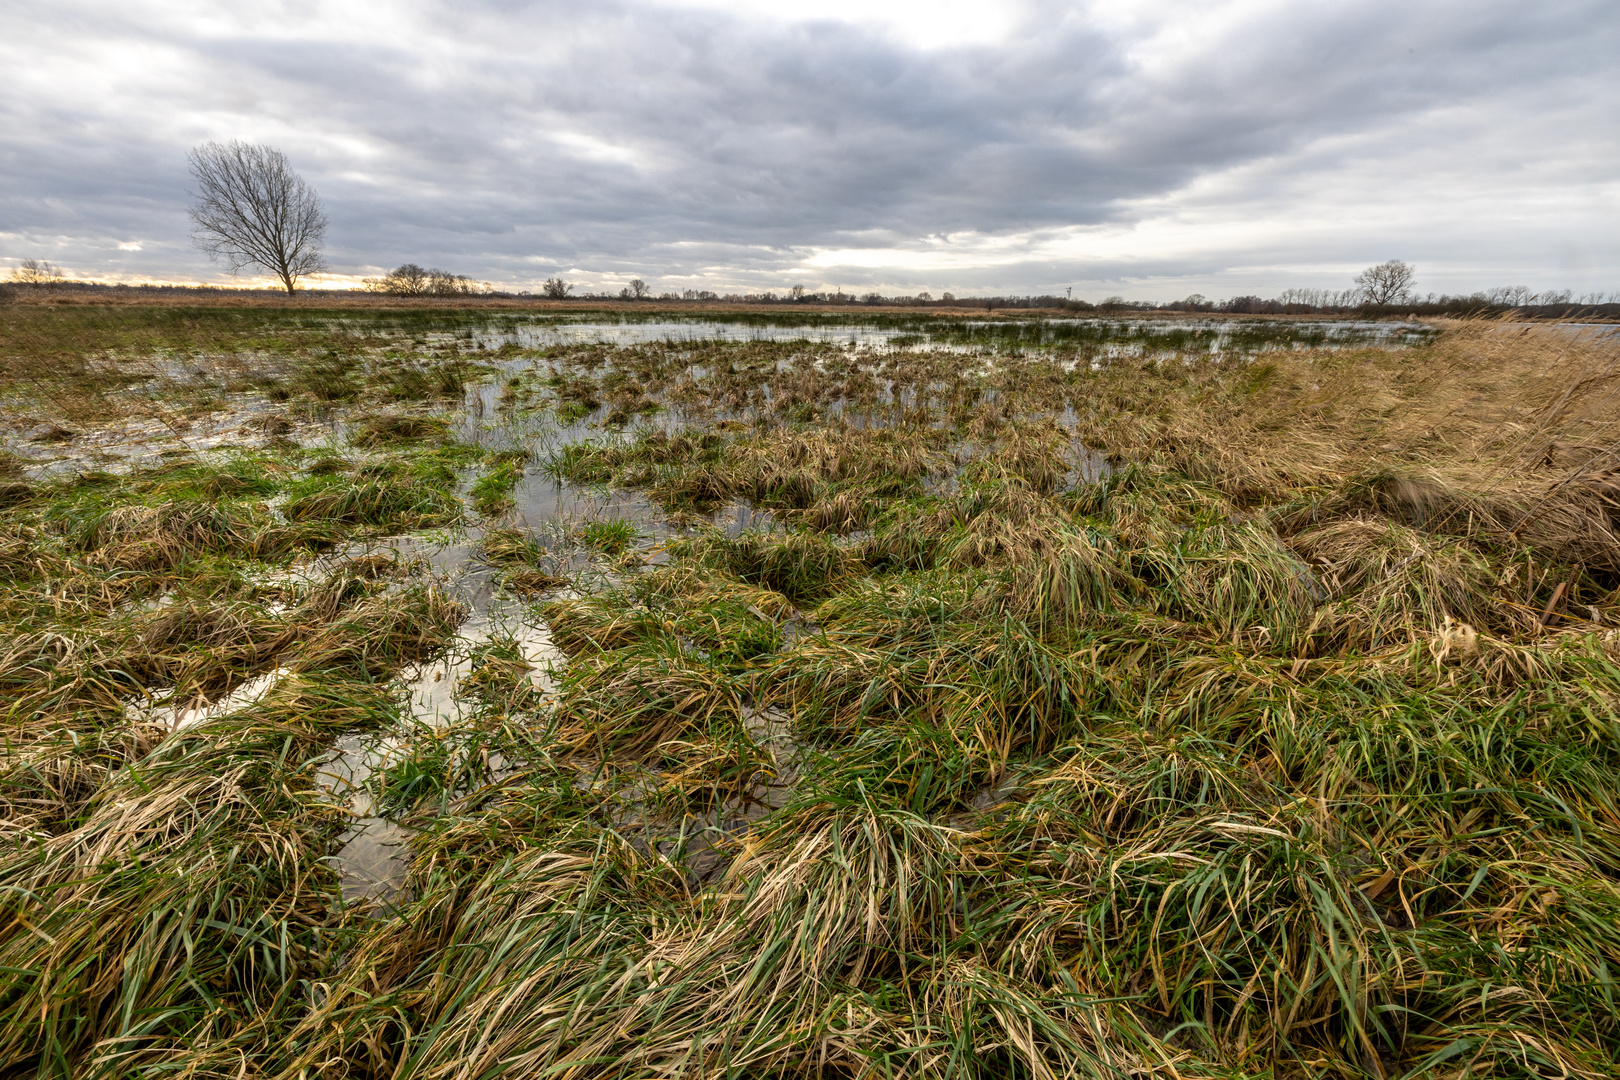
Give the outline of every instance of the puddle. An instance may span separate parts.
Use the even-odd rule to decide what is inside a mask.
[[[768,773],[757,774],[742,797],[729,799],[704,814],[688,814],[673,820],[661,817],[648,806],[643,787],[633,782],[613,792],[617,808],[604,823],[628,838],[632,846],[679,864],[684,870],[688,889],[698,890],[717,881],[730,864],[728,845],[749,835],[757,823],[789,802],[798,784],[805,753],[792,734],[791,717],[777,709],[749,710],[744,713],[744,724],[757,746],[769,755],[773,763]],[[582,769],[580,783],[588,789],[597,778],[597,773]]]
[[[791,716],[778,709],[749,709],[744,715],[744,723],[756,745],[767,752],[774,762],[774,775],[761,784],[750,796],[771,809],[777,809],[786,804],[797,785],[803,759],[803,748],[794,736]]]
[[[495,569],[475,558],[476,536],[449,542],[429,536],[398,536],[344,550],[341,559],[388,551],[403,561],[424,561],[452,595],[469,606],[470,616],[434,659],[403,671],[398,680],[411,723],[441,729],[458,723],[464,715],[456,694],[471,671],[474,650],[493,639],[507,637],[516,641],[529,668],[530,683],[546,694],[554,689],[551,671],[565,662],[564,654],[552,643],[548,628],[526,606],[497,591]],[[340,874],[345,901],[372,899],[387,903],[397,900],[407,869],[406,847],[411,831],[376,812],[367,786],[373,775],[395,763],[407,749],[405,730],[342,739],[322,769],[322,786],[347,800],[354,821],[340,838],[341,848],[331,861]]]
[[[735,538],[745,531],[773,531],[782,527],[776,517],[767,509],[756,507],[747,499],[738,499],[708,514],[710,524],[723,531],[731,538]]]
[[[408,693],[407,706],[416,721],[440,727],[460,721],[462,713],[455,694],[471,670],[471,652],[478,646],[498,637],[510,637],[517,643],[529,668],[530,684],[546,694],[556,689],[551,670],[565,663],[566,656],[553,644],[548,627],[515,604],[502,600],[465,622],[444,654],[417,669],[413,678],[405,679]]]
[[[1072,488],[1083,483],[1094,483],[1113,475],[1117,470],[1104,456],[1097,454],[1076,441],[1070,448],[1070,468],[1065,476],[1064,483],[1065,488]]]
[[[125,706],[126,717],[132,722],[155,723],[175,731],[181,731],[255,704],[273,690],[277,683],[289,673],[287,669],[279,666],[273,670],[249,680],[230,693],[210,703],[197,699],[187,703],[153,707],[131,702]]]
[[[983,319],[807,314],[787,312],[730,320],[700,317],[632,316],[618,318],[516,317],[465,332],[476,348],[495,349],[508,344],[530,349],[582,344],[635,345],[658,343],[695,345],[710,342],[808,342],[871,349],[1058,348],[1087,346],[1127,355],[1162,352],[1218,353],[1225,351],[1254,352],[1274,348],[1317,348],[1372,344],[1402,346],[1420,344],[1436,332],[1420,322],[1341,319],[1196,317]]]
[[[408,867],[407,846],[411,830],[375,813],[367,781],[390,762],[404,747],[398,739],[352,736],[339,741],[331,761],[323,765],[318,781],[323,790],[346,798],[353,821],[339,838],[340,850],[328,860],[339,873],[343,900],[350,902],[372,899],[388,904],[398,900]]]
[[[626,490],[581,488],[559,481],[545,473],[531,468],[510,492],[516,508],[507,515],[516,524],[529,530],[545,549],[559,547],[569,530],[590,522],[605,521],[630,521],[646,537],[656,541],[665,539],[677,531],[669,525],[662,510],[642,494]]]

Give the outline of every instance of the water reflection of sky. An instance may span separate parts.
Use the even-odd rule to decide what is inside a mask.
[[[505,320],[463,333],[489,348],[511,343],[526,349],[585,344],[620,346],[659,342],[675,344],[708,342],[805,341],[876,349],[912,347],[971,349],[1087,348],[1105,351],[1201,353],[1358,345],[1407,346],[1422,343],[1435,331],[1422,323],[1358,320],[1123,319],[966,320],[896,320],[873,323],[728,321],[720,318],[547,320]]]
[[[703,320],[615,323],[600,322],[512,328],[520,344],[546,345],[580,343],[639,344],[648,342],[753,341],[785,341],[802,340],[863,345],[886,345],[899,331],[859,326],[766,326]]]

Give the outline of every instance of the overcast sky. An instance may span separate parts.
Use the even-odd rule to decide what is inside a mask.
[[[51,259],[78,277],[120,280],[230,280],[189,244],[187,149],[206,140],[241,139],[280,147],[327,204],[331,271],[354,279],[410,260],[522,290],[556,274],[595,290],[642,276],[655,290],[811,287],[894,293],[1060,293],[1152,299],[1347,286],[1359,267],[1394,257],[1416,264],[1420,290],[1465,291],[1502,284],[1606,292],[1620,288],[1620,18],[1616,0],[1272,2],[971,3],[936,0],[573,2],[201,2],[197,0],[0,0],[0,269],[27,257]]]

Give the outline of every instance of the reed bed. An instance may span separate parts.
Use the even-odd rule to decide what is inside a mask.
[[[1107,353],[1077,340],[1024,352],[861,351],[815,342],[693,342],[386,356],[398,341],[283,350],[258,394],[353,412],[342,454],[271,443],[117,475],[27,476],[0,504],[6,738],[0,770],[0,1056],[13,1076],[355,1077],[1600,1077],[1612,1074],[1620,1032],[1620,544],[1620,344],[1577,327],[1447,323],[1420,348],[1274,350],[1242,358]],[[472,523],[475,564],[542,624],[561,658],[547,671],[530,644],[498,631],[465,653],[453,720],[412,717],[401,678],[448,647],[468,610],[416,561],[345,550],[359,540]],[[403,890],[389,903],[344,901],[333,864],[353,810],[321,775],[339,747],[380,737],[397,750],[367,783],[374,807],[411,831]],[[540,477],[567,488],[642,492],[664,517],[529,521],[519,487]],[[497,365],[502,421],[545,436],[484,448],[457,441],[469,427],[400,405],[479,389]]]

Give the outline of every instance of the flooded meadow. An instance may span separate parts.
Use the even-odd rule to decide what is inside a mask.
[[[1620,542],[1620,341],[1577,328],[1484,322],[730,316],[536,316],[469,310],[98,309],[16,305],[0,310],[0,674],[7,736],[0,762],[0,1062],[5,1076],[207,1077],[784,1076],[895,1077],[1605,1076],[1620,1042]]]

